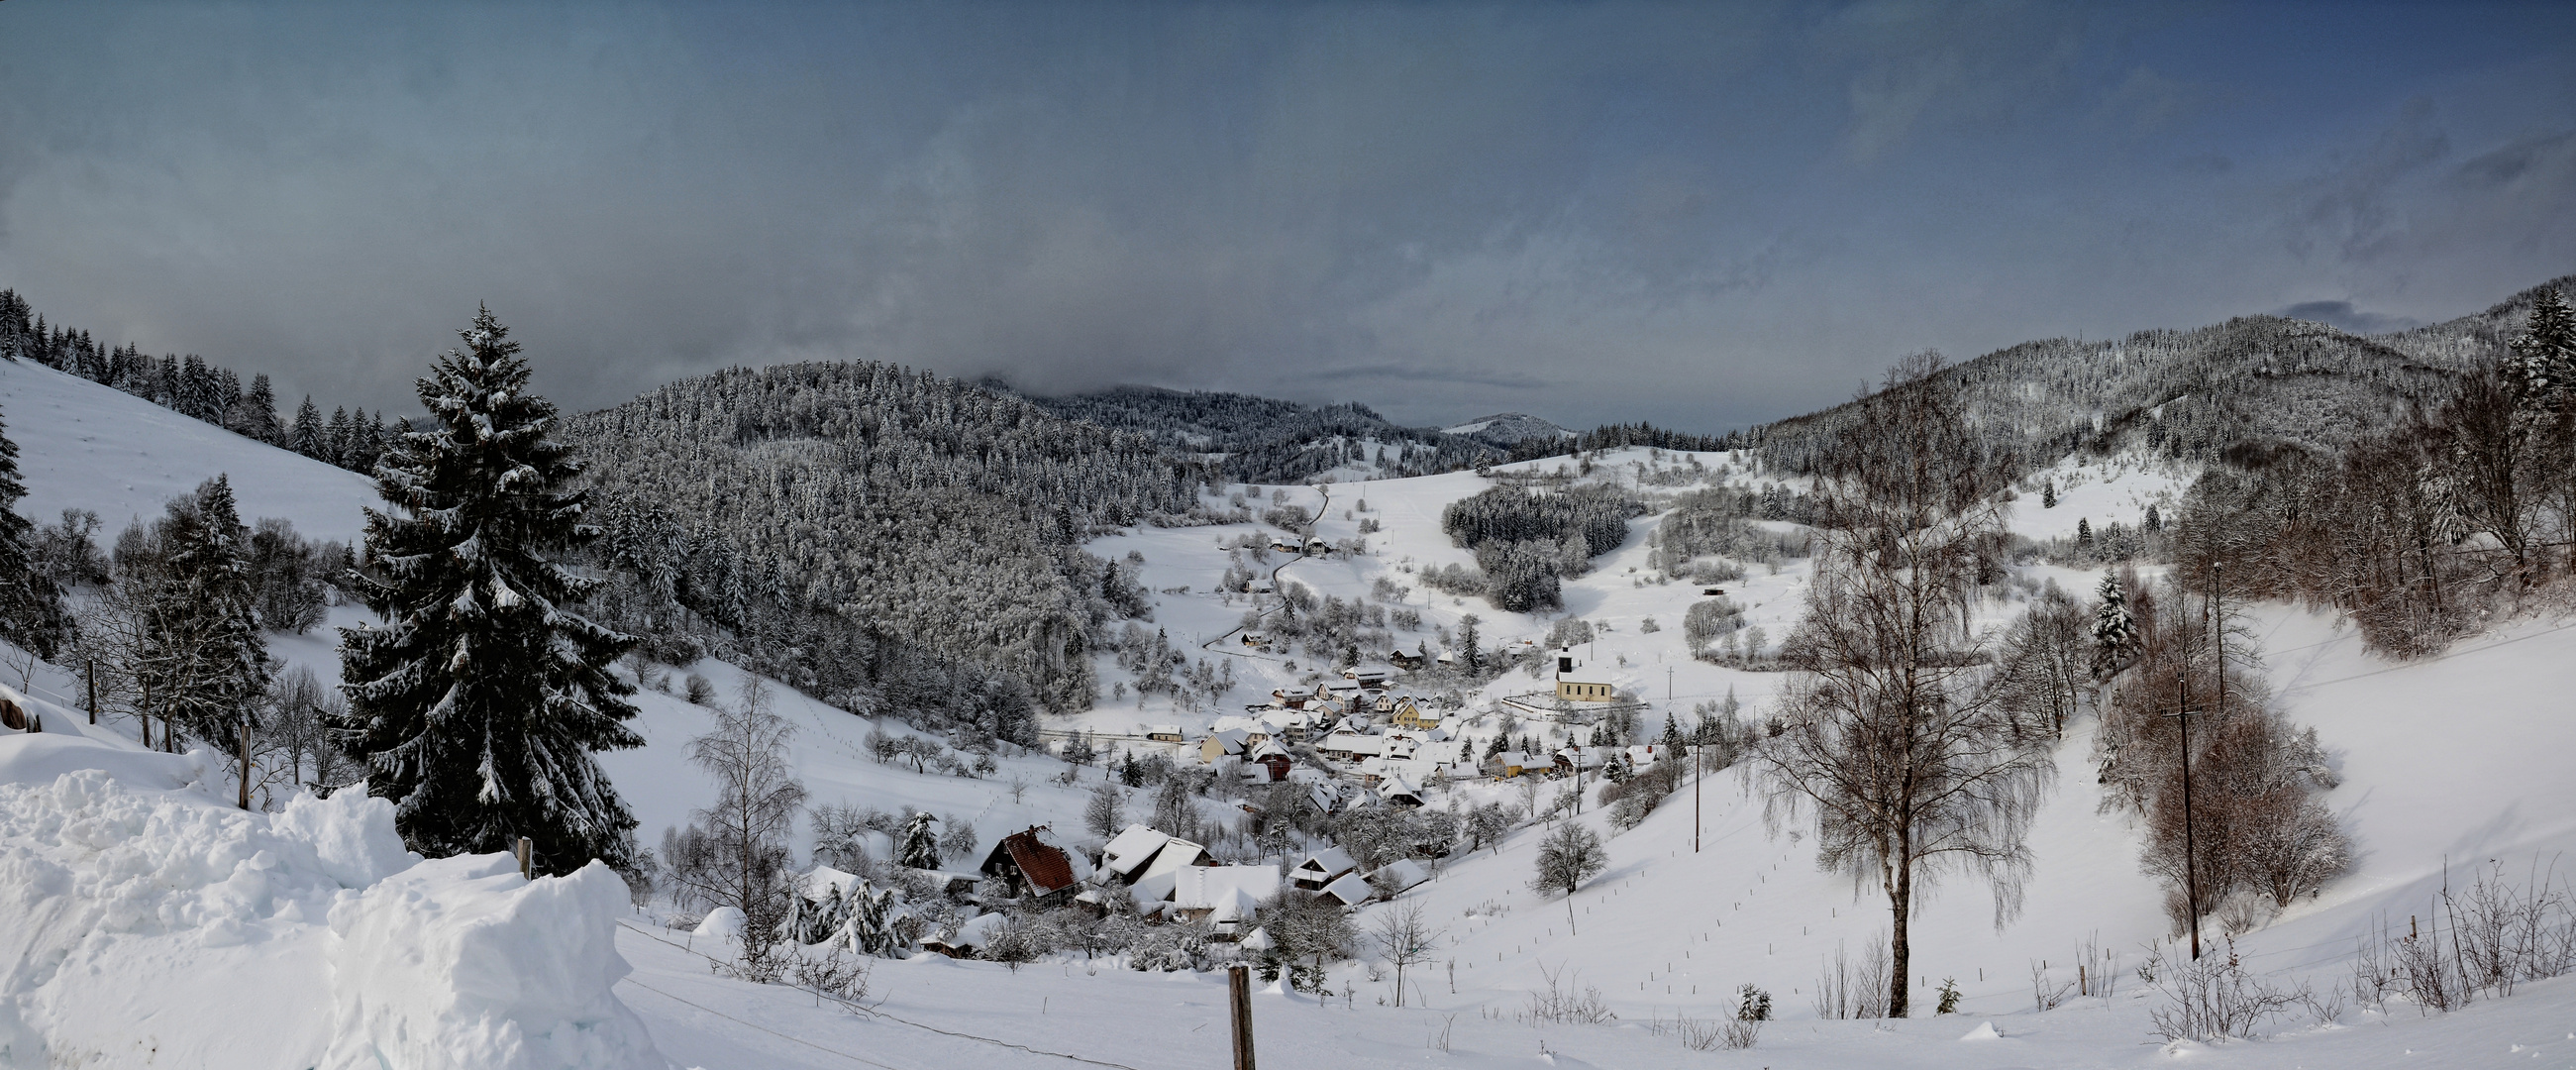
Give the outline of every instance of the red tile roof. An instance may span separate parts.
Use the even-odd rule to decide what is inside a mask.
[[[1069,859],[1059,850],[1043,842],[1038,836],[1039,828],[1034,827],[1005,838],[1001,845],[1021,872],[1033,891],[1039,894],[1048,894],[1071,886],[1076,882]]]

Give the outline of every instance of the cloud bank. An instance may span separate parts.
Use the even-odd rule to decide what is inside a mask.
[[[1063,391],[1127,381],[1365,403],[1427,424],[1517,408],[1569,423],[1638,418],[1712,432],[1835,402],[1899,354],[1930,346],[1961,358],[2030,337],[2190,325],[2268,308],[2349,325],[2439,320],[2576,267],[2576,95],[2566,11],[2503,8],[2252,9],[1878,4],[1836,5],[658,7],[0,6],[0,282],[105,339],[205,354],[333,401],[399,408],[423,363],[485,301],[531,346],[545,389],[573,408],[610,404],[661,382],[731,364],[868,357]]]

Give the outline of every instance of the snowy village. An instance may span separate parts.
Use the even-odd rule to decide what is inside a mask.
[[[1949,5],[992,7],[501,9],[0,7],[0,109],[31,148],[0,151],[0,1068],[1459,1068],[2576,1067],[2576,294],[2569,13],[2513,4],[2329,14],[2287,6],[1973,10]],[[2281,69],[2211,71],[2222,40],[2260,42]],[[2348,63],[2417,49],[2473,59]]]

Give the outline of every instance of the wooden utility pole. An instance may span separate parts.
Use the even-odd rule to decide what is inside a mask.
[[[2174,716],[2180,721],[2183,801],[2185,822],[2186,884],[2187,912],[2190,922],[2191,956],[2196,961],[2201,955],[2201,950],[2196,873],[2188,730],[2190,716],[2187,672],[2178,672],[2179,708]]]
[[[2218,670],[2218,704],[2216,708],[2223,718],[2227,713],[2226,696],[2226,670],[2228,666],[2225,648],[2225,630],[2221,589],[2223,563],[2213,561],[2211,579],[2212,587],[2211,596],[2214,637],[2214,654]]]
[[[251,724],[246,716],[241,723],[239,741],[240,755],[240,769],[238,809],[249,810],[249,793],[251,766]]]
[[[1227,968],[1231,1022],[1233,1060],[1234,1070],[1255,1070],[1255,1059],[1249,991],[1249,967],[1242,963],[1234,963]]]

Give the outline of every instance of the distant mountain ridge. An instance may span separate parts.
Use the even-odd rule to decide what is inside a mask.
[[[1953,366],[1941,374],[1960,387],[1991,462],[2026,471],[2076,452],[2139,448],[2175,457],[2250,466],[2283,450],[2331,450],[2397,418],[2413,403],[2440,396],[2462,373],[2503,356],[2542,288],[2576,293],[2576,274],[2527,289],[2478,313],[2387,335],[2358,336],[2324,324],[2267,315],[2244,316],[2194,330],[2154,329],[2111,340],[2048,339],[2022,343]],[[1821,447],[1858,412],[1856,401],[1763,425],[1749,435],[1775,467],[1807,471]]]
[[[1443,433],[1471,437],[1507,449],[1530,439],[1554,440],[1574,437],[1575,432],[1542,418],[1519,412],[1507,412],[1478,418],[1463,424],[1443,429]]]

